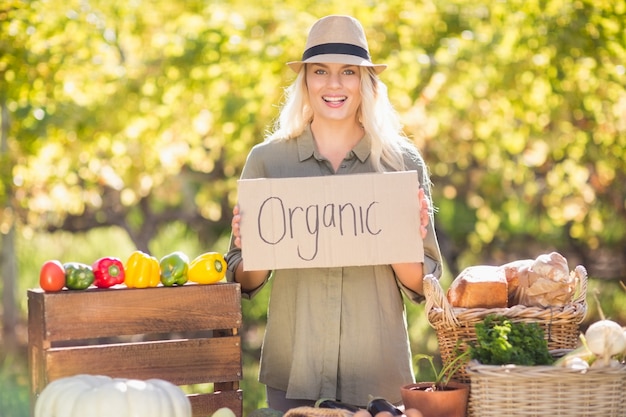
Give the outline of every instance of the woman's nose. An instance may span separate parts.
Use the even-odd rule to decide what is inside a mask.
[[[341,80],[340,73],[331,73],[329,76],[328,80],[328,84],[332,86],[341,86]]]

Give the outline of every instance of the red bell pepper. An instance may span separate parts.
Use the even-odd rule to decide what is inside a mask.
[[[124,283],[125,277],[125,272],[123,264],[120,259],[111,257],[103,257],[94,262],[92,267],[95,278],[94,285],[99,288],[108,288],[115,285]]]

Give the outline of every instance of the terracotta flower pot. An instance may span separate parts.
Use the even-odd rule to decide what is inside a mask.
[[[469,395],[469,385],[456,382],[449,382],[445,390],[429,391],[425,390],[433,384],[429,382],[423,382],[408,385],[401,387],[401,395],[405,409],[413,408],[419,410],[423,415],[423,417],[466,417],[467,406]]]

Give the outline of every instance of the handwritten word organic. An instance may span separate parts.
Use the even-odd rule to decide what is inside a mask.
[[[299,244],[297,250],[299,258],[308,261],[314,260],[318,253],[320,233],[325,229],[341,236],[378,235],[382,230],[375,225],[377,201],[372,201],[364,205],[360,205],[347,202],[343,203],[313,204],[306,206],[298,206],[288,207],[280,197],[269,197],[263,201],[260,207],[257,220],[259,237],[264,242],[270,245],[277,245],[286,239],[301,241],[302,236],[312,237],[313,243],[312,253],[304,254]]]

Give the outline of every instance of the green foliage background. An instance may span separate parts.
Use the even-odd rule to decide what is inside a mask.
[[[1,8],[0,102],[10,123],[3,166],[0,200],[11,204],[1,223],[4,230],[15,220],[25,228],[86,229],[112,223],[125,229],[135,244],[145,248],[161,227],[182,215],[198,226],[206,243],[227,231],[231,208],[236,200],[236,179],[251,146],[260,141],[276,114],[283,88],[294,77],[283,63],[300,56],[309,25],[322,14],[345,13],[357,16],[367,28],[373,58],[390,66],[382,76],[411,136],[423,151],[432,170],[441,233],[449,240],[452,270],[484,257],[503,258],[511,242],[521,240],[569,250],[589,264],[604,247],[626,243],[626,222],[623,186],[626,174],[626,74],[625,1],[587,1],[577,0],[473,2],[462,0],[415,2],[393,1],[364,3],[360,1],[273,2],[221,1],[11,1]]]
[[[432,171],[438,231],[447,263],[448,279],[465,266],[480,263],[500,263],[558,249],[574,264],[584,263],[592,277],[589,302],[593,317],[599,308],[625,323],[624,299],[617,283],[626,267],[626,0],[360,1],[189,0],[180,2],[161,0],[5,0],[0,3],[0,237],[17,236],[15,249],[8,238],[2,239],[0,267],[14,261],[18,271],[16,278],[1,270],[3,286],[16,279],[20,311],[25,317],[25,289],[35,285],[38,266],[46,259],[88,261],[104,255],[126,257],[135,247],[161,256],[175,249],[194,255],[208,248],[225,250],[238,177],[249,149],[260,141],[276,115],[284,88],[294,76],[283,63],[300,57],[308,28],[318,17],[331,13],[350,14],[361,20],[367,32],[374,61],[390,65],[381,75],[410,135],[422,151]],[[245,392],[247,411],[262,404],[263,393],[254,383],[259,339],[265,315],[266,295],[244,305],[247,344]],[[437,344],[423,316],[423,306],[408,306],[414,350],[434,353]],[[0,373],[0,385],[22,385],[18,361],[5,357]]]

